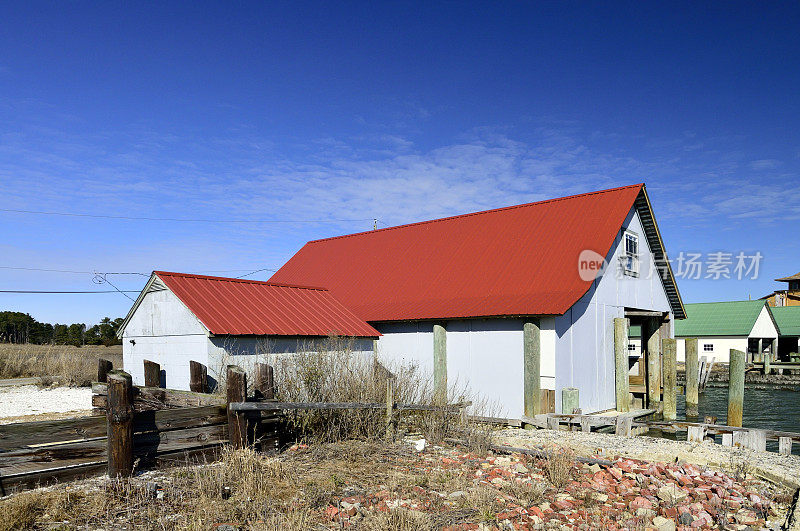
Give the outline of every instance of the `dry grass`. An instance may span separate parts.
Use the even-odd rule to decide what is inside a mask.
[[[89,385],[97,376],[97,359],[102,358],[111,360],[117,368],[122,367],[122,346],[107,347],[101,346],[89,346],[79,347],[60,345],[0,344],[0,378],[40,377],[45,385],[56,383],[60,385],[77,386]]]
[[[564,489],[573,478],[573,467],[575,455],[571,449],[563,447],[554,447],[546,450],[546,456],[542,461],[543,468],[550,483],[558,490]]]

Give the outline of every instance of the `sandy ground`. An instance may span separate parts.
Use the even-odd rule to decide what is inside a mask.
[[[7,424],[15,422],[26,422],[40,420],[48,420],[84,416],[91,413],[91,401],[92,393],[90,388],[72,388],[68,387],[42,388],[32,385],[0,388],[0,424]]]

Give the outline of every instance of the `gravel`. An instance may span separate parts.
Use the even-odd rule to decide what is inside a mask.
[[[75,412],[77,417],[90,412],[92,407],[91,402],[92,392],[90,388],[74,388],[66,387],[42,388],[32,385],[0,388],[0,424],[5,423],[13,419],[35,415],[60,414],[71,412]],[[36,420],[35,418],[27,419],[23,420]]]

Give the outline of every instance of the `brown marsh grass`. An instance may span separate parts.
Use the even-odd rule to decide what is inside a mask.
[[[122,346],[89,346],[77,347],[65,345],[0,344],[0,378],[41,377],[43,384],[48,385],[56,382],[60,385],[75,386],[89,385],[97,376],[98,359],[102,358],[111,360],[116,368],[122,368]]]

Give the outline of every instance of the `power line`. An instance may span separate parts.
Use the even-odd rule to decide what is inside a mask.
[[[278,270],[268,268],[265,268],[254,271],[245,274],[234,278],[243,278],[254,274],[259,272],[268,271],[274,272]]]
[[[88,291],[60,291],[38,290],[0,290],[0,293],[23,294],[92,294],[124,293],[139,293],[139,290],[124,290]]]
[[[290,220],[265,219],[249,220],[243,220],[196,218],[172,218],[150,217],[123,216],[75,213],[13,209],[0,208],[0,211],[4,212],[45,215],[110,219],[141,221],[160,221],[183,222],[218,223],[240,224],[283,223],[329,223],[350,222],[371,221],[375,218],[345,219]]]
[[[95,272],[95,276],[93,277],[92,281],[97,284],[108,284],[118,292],[133,302],[135,302],[135,300],[124,292],[106,278],[109,273],[105,273]]]

